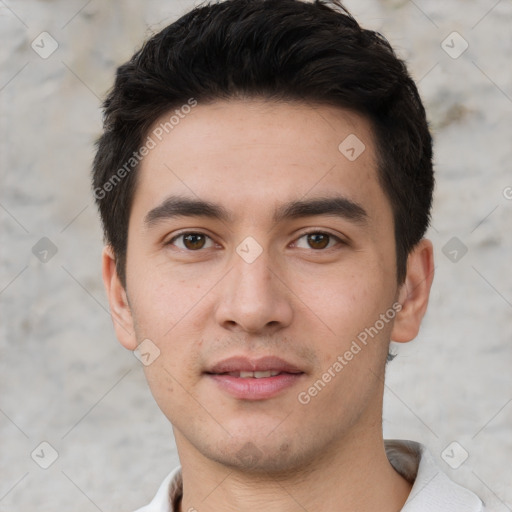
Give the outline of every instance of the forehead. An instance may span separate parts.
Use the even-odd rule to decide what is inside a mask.
[[[143,159],[139,170],[133,208],[141,216],[173,194],[229,204],[230,219],[235,222],[239,215],[252,217],[265,215],[275,219],[275,211],[282,203],[307,197],[342,196],[357,204],[365,203],[369,214],[386,206],[386,200],[379,184],[373,136],[370,124],[363,116],[332,106],[252,100],[236,100],[199,104],[171,120],[173,113],[165,114],[154,124],[148,135],[153,147]]]

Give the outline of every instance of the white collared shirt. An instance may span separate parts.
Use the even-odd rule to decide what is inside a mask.
[[[393,440],[385,440],[385,446],[388,459],[398,473],[413,484],[411,492],[401,512],[484,512],[483,503],[475,494],[452,481],[437,465],[428,450],[422,445],[413,441]],[[177,512],[182,493],[182,483],[181,470],[179,466],[166,477],[152,501],[147,506],[140,508],[135,512]]]

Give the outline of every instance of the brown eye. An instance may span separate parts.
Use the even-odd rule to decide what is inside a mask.
[[[204,235],[200,234],[188,234],[183,237],[184,245],[189,249],[193,250],[197,249],[201,249],[204,245],[205,243],[205,239]]]
[[[307,235],[308,240],[308,244],[314,249],[324,249],[329,243],[330,236],[326,234],[322,233],[313,233]]]
[[[306,233],[297,239],[294,245],[297,247],[304,249],[311,249],[318,250],[329,249],[338,244],[343,244],[342,240],[336,236],[326,232],[316,231],[312,232]]]
[[[211,243],[210,237],[202,233],[196,232],[190,232],[186,233],[183,233],[171,239],[168,245],[174,245],[180,249],[191,251],[197,251],[204,248],[207,248],[207,242],[210,241]]]

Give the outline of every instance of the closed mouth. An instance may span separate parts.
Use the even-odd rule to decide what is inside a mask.
[[[232,377],[245,378],[255,378],[257,379],[273,377],[283,374],[298,374],[303,372],[286,372],[278,370],[268,370],[264,371],[237,371],[221,373],[210,373],[216,375],[224,375]]]

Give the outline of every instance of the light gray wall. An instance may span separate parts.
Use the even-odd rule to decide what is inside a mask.
[[[165,475],[178,463],[170,427],[150,396],[138,360],[116,343],[100,276],[102,236],[89,185],[92,143],[101,131],[100,101],[112,83],[115,68],[130,56],[145,37],[186,11],[193,2],[173,0],[128,1],[0,0],[0,223],[1,227],[0,272],[1,336],[0,383],[0,512],[16,510],[132,510],[148,501]],[[408,62],[423,95],[436,141],[437,190],[430,238],[435,242],[436,272],[430,309],[418,340],[398,348],[400,354],[389,367],[385,401],[384,436],[424,441],[451,477],[478,492],[495,512],[512,510],[512,286],[510,270],[512,223],[512,5],[510,0],[449,1],[356,0],[346,3],[363,26],[381,30]],[[443,457],[453,465],[468,451],[469,458],[456,470],[443,461],[442,451],[454,441],[460,443]],[[51,448],[38,446],[45,440],[58,451],[58,458],[46,471],[37,465],[51,462]],[[39,35],[46,30],[59,46],[50,56],[52,40]],[[454,59],[466,43],[470,47]]]

